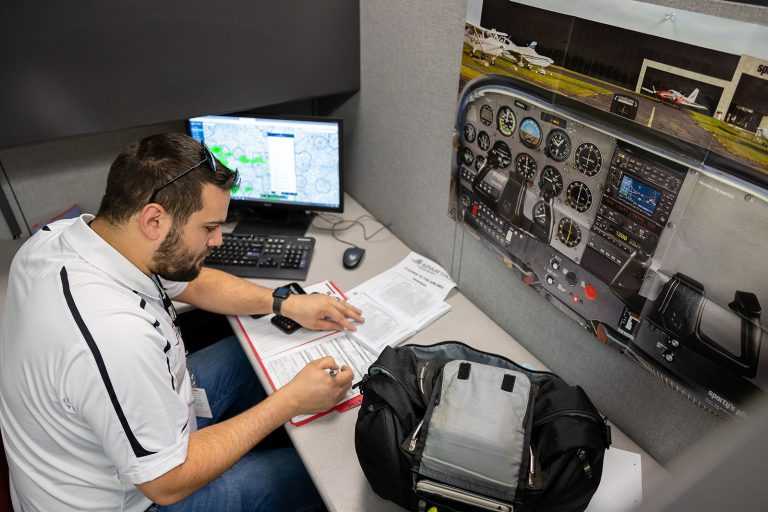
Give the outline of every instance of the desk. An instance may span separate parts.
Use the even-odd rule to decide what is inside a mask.
[[[357,414],[357,409],[343,413],[333,412],[302,427],[286,426],[288,433],[329,510],[351,512],[397,511],[402,509],[393,503],[383,500],[373,493],[357,461],[354,445],[354,430]],[[348,247],[332,238],[331,234],[312,227],[307,234],[317,238],[317,245],[306,283],[311,284],[327,279],[333,280],[346,291],[396,264],[411,251],[387,229],[371,240],[364,242],[361,228],[355,227],[339,235],[344,239],[359,244],[366,249],[365,259],[358,268],[350,271],[343,268],[341,262],[342,253]],[[429,344],[446,340],[462,340],[481,350],[500,354],[534,369],[546,369],[533,356],[459,292],[455,291],[447,298],[452,307],[450,312],[410,339],[406,343]],[[664,475],[664,469],[614,426],[613,431],[613,446],[641,454],[644,489],[649,489],[649,483]],[[265,388],[270,389],[258,364],[234,319],[229,320]],[[356,201],[346,195],[344,217],[351,220],[367,213]],[[276,281],[254,280],[271,288],[277,285]],[[366,221],[369,233],[376,229],[372,221]],[[318,219],[318,225],[326,225]]]
[[[343,413],[332,413],[302,427],[287,426],[288,432],[329,510],[333,512],[370,512],[403,510],[397,506],[376,496],[370,488],[357,461],[354,446],[354,431],[357,409]],[[373,240],[364,241],[360,227],[355,227],[340,235],[345,239],[359,244],[367,250],[364,261],[356,270],[345,270],[341,264],[342,253],[348,247],[333,239],[330,233],[311,228],[308,234],[317,238],[315,253],[306,284],[332,279],[347,291],[399,262],[410,250],[387,230],[382,231]],[[545,369],[541,363],[460,293],[455,291],[447,298],[452,307],[450,312],[410,339],[408,343],[429,344],[446,340],[465,340],[478,349],[500,354],[535,369]],[[665,476],[665,470],[614,426],[613,431],[613,446],[641,454],[643,473],[643,489],[649,489],[651,483]],[[4,303],[8,271],[12,257],[23,241],[0,242],[0,312]],[[367,213],[355,200],[345,196],[345,218],[352,219]],[[265,388],[269,389],[251,351],[246,350]],[[255,280],[265,286],[274,287],[279,282],[266,280]],[[369,233],[377,228],[372,221],[367,221]],[[240,330],[230,318],[236,333]],[[190,307],[179,304],[180,311]]]

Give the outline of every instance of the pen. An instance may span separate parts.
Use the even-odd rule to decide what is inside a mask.
[[[345,365],[341,365],[341,367],[337,368],[331,368],[327,371],[331,377],[335,377],[339,372],[343,371],[348,367]]]

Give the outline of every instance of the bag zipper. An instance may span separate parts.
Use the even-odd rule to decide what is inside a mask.
[[[534,478],[535,474],[534,463],[534,456],[533,451],[531,446],[529,444],[529,455],[530,459],[529,466],[529,476],[528,481],[529,487],[534,488]]]
[[[409,452],[413,452],[416,448],[419,433],[422,427],[424,422],[424,418],[418,423],[418,424],[413,433],[410,440],[408,447]]]
[[[568,410],[561,410],[548,414],[541,418],[538,418],[533,424],[534,428],[546,423],[547,423],[560,416],[566,416],[583,418],[603,426],[605,423],[601,417],[576,409],[572,409]]]
[[[542,375],[550,375],[562,381],[562,378],[552,372],[540,370],[533,370],[523,366],[503,356],[493,353],[481,351],[462,342],[458,341],[445,341],[429,345],[409,344],[403,345],[399,348],[415,347],[416,348],[431,348],[449,344],[462,346],[481,354],[494,357],[505,361],[517,368],[523,373],[528,373]]]
[[[425,394],[423,386],[424,375],[428,366],[429,366],[430,362],[431,361],[426,361],[424,365],[421,369],[419,376],[419,388],[422,394],[423,397]]]
[[[386,368],[381,366],[371,366],[368,371],[367,378],[377,373],[383,374],[390,378],[400,386],[404,391],[409,398],[416,403],[420,403],[422,400],[418,397],[414,398],[408,388],[390,371]],[[361,383],[366,381],[365,377]]]

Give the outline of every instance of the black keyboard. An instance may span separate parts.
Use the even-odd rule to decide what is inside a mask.
[[[276,279],[296,281],[305,281],[311,261],[316,240],[310,237],[229,233],[223,235],[223,244],[215,249],[205,260],[205,266],[222,270],[242,277]]]

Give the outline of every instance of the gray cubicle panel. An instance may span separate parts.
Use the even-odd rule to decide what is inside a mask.
[[[70,136],[109,131],[214,113],[226,113],[295,100],[357,91],[360,83],[359,35],[359,1],[351,0],[256,2],[241,0],[219,4],[197,0],[185,2],[80,2],[75,6],[65,2],[30,3],[13,0],[0,5],[0,81],[3,93],[0,97],[0,148]]]
[[[392,223],[391,230],[410,247],[450,268],[462,292],[552,369],[586,388],[605,412],[640,445],[663,463],[671,460],[719,423],[718,419],[694,405],[621,354],[601,344],[520,281],[487,246],[465,232],[446,216],[450,177],[446,171],[451,161],[452,116],[456,108],[463,28],[469,4],[461,0],[432,0],[423,2],[362,2],[361,7],[361,58],[362,62],[361,93],[337,111],[349,132],[345,183],[349,192],[381,220]],[[740,19],[738,6],[716,2],[670,2],[666,4],[695,4],[695,10]],[[633,2],[631,8],[650,12],[667,12],[663,6]],[[756,23],[768,19],[768,8],[748,18]],[[470,8],[479,1],[469,1]]]

